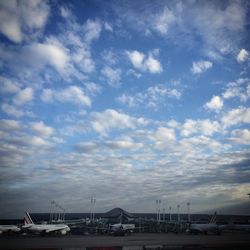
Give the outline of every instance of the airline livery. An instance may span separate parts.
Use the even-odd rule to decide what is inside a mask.
[[[48,234],[51,233],[59,233],[63,235],[66,235],[70,230],[70,228],[65,224],[34,224],[34,223],[30,216],[28,212],[25,212],[24,221],[24,225],[22,228],[34,233]]]

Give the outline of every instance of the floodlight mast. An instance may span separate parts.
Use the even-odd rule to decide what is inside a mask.
[[[157,198],[156,203],[156,219],[158,223],[159,223],[159,222],[161,218],[161,212],[160,214],[161,206],[161,200],[160,199],[158,200]]]
[[[95,209],[96,199],[94,197],[93,203],[94,201],[93,208],[93,221],[95,218]]]
[[[178,203],[177,207],[178,213],[178,222],[180,222],[180,212],[179,214],[180,209],[180,205]]]
[[[170,205],[169,208],[169,217],[170,223],[172,221],[171,212],[172,207]]]
[[[159,223],[161,219],[161,200],[159,200],[159,204],[160,202],[159,207]]]
[[[190,209],[190,202],[187,202],[188,214],[188,222],[191,222]]]
[[[163,220],[165,224],[165,206],[163,209]]]

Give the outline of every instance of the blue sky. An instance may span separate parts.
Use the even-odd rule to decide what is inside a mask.
[[[36,212],[49,211],[50,200],[55,200],[70,212],[85,212],[90,210],[90,198],[96,197],[96,210],[102,212],[117,206],[133,212],[155,212],[156,199],[162,199],[162,208],[172,206],[174,211],[180,203],[182,212],[186,212],[186,203],[191,202],[191,211],[198,212],[218,209],[223,212],[223,207],[238,207],[249,202],[247,194],[250,190],[249,144],[250,140],[250,109],[249,105],[250,91],[249,3],[245,1],[145,1],[27,1],[8,1],[0,0],[0,87],[1,101],[0,112],[1,160],[0,205],[2,216],[21,216],[25,210]],[[236,209],[234,213],[243,212]]]

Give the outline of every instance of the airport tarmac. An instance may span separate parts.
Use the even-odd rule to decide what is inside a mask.
[[[144,233],[142,234],[136,233],[131,235],[122,237],[123,236],[116,236],[87,235],[89,236],[81,235],[53,236],[47,236],[43,237],[39,236],[31,236],[27,235],[23,236],[0,236],[0,249],[8,250],[19,249],[33,250],[38,249],[59,250],[82,250],[87,248],[102,249],[108,248],[109,249],[135,250],[144,249],[223,249],[250,249],[250,237],[249,233],[229,233],[221,235],[195,235],[164,233],[155,234],[149,233]]]

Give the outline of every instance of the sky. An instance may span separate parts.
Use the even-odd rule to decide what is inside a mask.
[[[156,200],[161,200],[161,209],[176,211],[179,203],[182,214],[188,210],[186,205],[189,201],[191,212],[213,211],[233,207],[232,213],[242,213],[241,206],[249,206],[244,212],[250,214],[250,201],[247,195],[250,191],[250,109],[249,105],[250,95],[250,5],[248,1],[177,1],[144,0],[134,1],[91,0],[79,1],[0,0],[0,198],[1,217],[21,217],[26,210],[33,212],[49,212],[50,202],[54,200],[69,212],[90,212],[92,196],[96,199],[96,212],[105,212],[115,207],[120,207],[131,212],[156,212]]]

